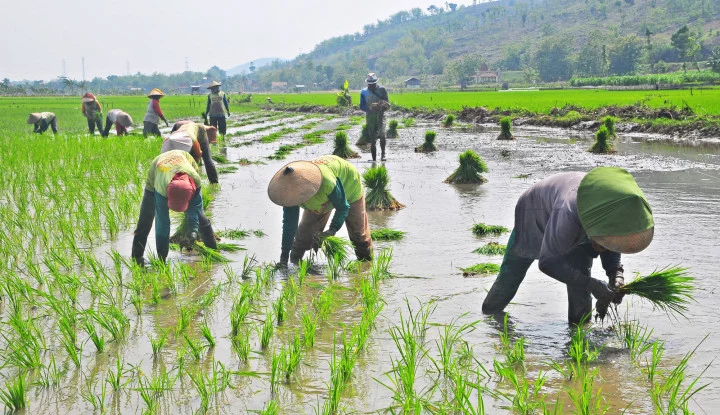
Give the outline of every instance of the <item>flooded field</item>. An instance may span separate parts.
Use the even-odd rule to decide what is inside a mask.
[[[161,288],[138,309],[126,294],[120,303],[130,325],[125,339],[111,342],[99,353],[83,332],[77,342],[84,344],[78,365],[55,346],[56,365],[67,369],[52,387],[28,387],[29,413],[138,413],[189,414],[203,412],[230,414],[264,410],[268,413],[402,413],[401,403],[411,400],[398,377],[403,341],[398,342],[398,328],[412,316],[420,320],[413,337],[419,347],[412,386],[423,412],[444,413],[458,382],[445,380],[441,355],[448,328],[469,324],[452,349],[464,363],[467,382],[479,381],[468,393],[470,406],[477,408],[477,390],[482,391],[485,413],[519,413],[515,388],[495,372],[494,361],[503,359],[502,322],[482,315],[479,308],[495,276],[465,278],[459,268],[482,262],[500,263],[503,256],[482,256],[471,251],[490,241],[507,242],[508,234],[497,237],[475,237],[469,228],[479,222],[513,228],[514,205],[520,194],[538,180],[561,171],[586,171],[601,164],[623,167],[634,175],[653,208],[656,224],[655,240],[644,253],[622,256],[627,278],[669,265],[689,266],[696,279],[695,300],[685,318],[676,319],[628,296],[618,310],[622,318],[638,322],[652,331],[649,340],[664,340],[664,354],[658,366],[668,372],[697,347],[687,367],[685,386],[702,373],[698,386],[710,383],[690,400],[689,409],[699,413],[720,412],[720,367],[714,361],[720,353],[720,340],[716,331],[720,305],[716,300],[720,262],[716,224],[720,218],[720,149],[677,146],[639,136],[621,135],[616,155],[587,154],[592,136],[549,129],[514,129],[515,141],[497,141],[497,127],[446,129],[435,123],[400,129],[398,139],[388,139],[387,162],[391,192],[406,208],[396,212],[369,212],[371,229],[389,228],[407,232],[400,242],[375,242],[375,251],[392,250],[389,274],[377,282],[378,304],[383,304],[364,347],[353,349],[354,366],[332,407],[335,359],[342,360],[343,342],[363,324],[368,303],[363,284],[372,269],[349,270],[333,282],[325,276],[325,258],[320,254],[307,276],[295,267],[274,273],[270,265],[279,258],[283,211],[266,197],[268,181],[284,163],[331,153],[335,129],[350,122],[346,117],[268,113],[245,116],[229,127],[224,154],[231,163],[246,159],[254,163],[220,177],[221,188],[209,209],[215,230],[244,229],[250,234],[238,241],[247,251],[224,254],[234,262],[210,265],[191,253],[171,252],[169,262],[185,264],[188,278]],[[526,342],[523,375],[531,382],[546,377],[534,401],[546,402],[550,414],[558,401],[558,413],[576,412],[567,390],[580,388],[556,369],[552,362],[565,363],[573,331],[566,322],[566,287],[540,272],[534,264],[509,309],[509,337]],[[645,366],[650,350],[638,359],[631,359],[626,346],[607,322],[593,324],[589,342],[601,351],[590,367],[599,369],[593,386],[608,413],[646,414],[654,412]],[[457,166],[457,154],[469,148],[477,152],[491,168],[483,185],[450,185],[442,182]],[[93,248],[110,272],[119,269],[125,286],[137,276],[106,253],[113,249],[126,257],[131,253],[132,229],[122,229],[115,240]],[[281,146],[302,143],[306,134],[318,130],[323,143],[298,146],[283,160],[270,159]],[[254,300],[239,331],[232,321],[241,294],[252,291]],[[413,153],[428,129],[436,130],[438,153]],[[286,376],[277,366],[293,350],[301,350],[297,368]],[[368,151],[360,151],[362,158],[351,160],[361,172],[372,165]],[[306,343],[308,319],[316,322],[314,343]],[[354,123],[347,132],[352,144],[360,136],[360,125]],[[95,304],[94,295],[82,294],[79,304]],[[277,303],[284,304],[284,318],[278,323]],[[604,279],[604,273],[596,260],[594,276]],[[239,347],[238,336],[245,336],[246,349]],[[293,346],[293,339],[303,338],[302,346]],[[543,413],[539,406],[528,413]],[[148,246],[155,247],[152,232]],[[211,332],[212,343],[202,332]]]

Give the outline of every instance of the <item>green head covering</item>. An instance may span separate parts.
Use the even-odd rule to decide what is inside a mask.
[[[626,170],[615,167],[599,167],[590,171],[583,179],[578,187],[577,200],[578,213],[583,227],[589,237],[604,236],[616,236],[627,235],[642,232],[654,227],[652,211],[642,191],[638,186],[634,179]]]

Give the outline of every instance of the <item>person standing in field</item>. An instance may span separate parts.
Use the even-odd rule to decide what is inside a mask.
[[[116,134],[119,136],[128,135],[127,128],[133,126],[133,120],[129,114],[120,109],[113,109],[108,111],[105,122],[105,128],[102,133],[103,137],[108,137],[110,129],[113,124],[115,125]]]
[[[156,247],[158,257],[165,263],[169,251],[170,229],[169,210],[186,213],[185,225],[188,231],[189,239],[191,243],[199,237],[207,247],[215,249],[217,245],[211,223],[204,213],[203,206],[199,168],[190,154],[181,150],[172,150],[163,153],[156,157],[151,163],[140,208],[140,215],[134,235],[132,249],[132,259],[139,265],[144,266],[144,253],[147,239],[154,221],[155,225]]]
[[[514,297],[531,264],[538,258],[540,271],[567,285],[568,298],[568,320],[575,325],[592,312],[592,294],[597,300],[596,309],[603,318],[610,303],[620,304],[623,295],[616,291],[624,282],[621,254],[637,253],[645,249],[654,237],[654,222],[651,208],[634,179],[627,171],[616,167],[598,167],[587,173],[573,172],[555,174],[536,183],[521,196],[515,208],[515,226],[511,234],[499,273],[481,306],[484,314],[501,313]],[[599,255],[609,283],[591,277],[593,259]]]
[[[332,155],[326,155],[310,161],[298,161],[290,163],[279,170],[270,181],[268,188],[268,195],[272,202],[283,207],[283,226],[280,265],[285,267],[289,260],[296,265],[301,260],[305,252],[311,248],[317,250],[325,237],[334,235],[345,223],[358,260],[363,261],[371,261],[373,246],[365,206],[364,192],[360,174],[352,164],[342,158]],[[335,213],[327,230],[323,231],[334,208]],[[299,224],[301,206],[305,211]]]
[[[164,140],[161,149],[161,153],[173,150],[182,150],[191,154],[197,163],[202,162],[205,166],[206,173],[211,184],[218,184],[218,174],[210,151],[209,142],[214,140],[217,133],[216,128],[192,122],[178,122],[173,127],[171,135]]]
[[[103,135],[102,116],[102,109],[101,105],[94,95],[90,93],[85,93],[82,97],[82,114],[87,118],[87,122],[90,134],[94,135],[96,127],[99,132]]]
[[[389,107],[389,100],[387,90],[382,86],[377,85],[378,79],[376,73],[369,73],[366,80],[367,86],[361,91],[360,100],[360,109],[366,113],[366,125],[368,136],[371,146],[372,161],[376,161],[377,150],[375,141],[380,140],[381,154],[381,161],[386,161],[385,152],[386,141],[385,124],[385,112]]]
[[[159,105],[159,100],[165,95],[159,88],[154,88],[147,97],[150,99],[147,106],[147,111],[144,120],[143,136],[147,137],[149,135],[161,136],[158,125],[160,120],[164,121],[167,127],[169,125]]]
[[[228,118],[230,115],[228,98],[225,93],[220,90],[221,82],[213,81],[208,87],[211,91],[208,95],[206,110],[206,113],[211,126],[215,127],[223,137],[226,133],[226,113]]]
[[[53,133],[58,133],[56,117],[54,113],[50,112],[42,112],[40,113],[31,113],[27,121],[28,124],[34,124],[34,133],[42,134],[50,127]]]

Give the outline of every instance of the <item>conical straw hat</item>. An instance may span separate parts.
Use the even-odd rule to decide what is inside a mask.
[[[31,113],[27,121],[28,124],[33,124],[40,120],[42,117],[40,113]]]
[[[155,88],[148,94],[148,97],[159,96],[161,97],[166,95],[160,90],[161,89]]]
[[[611,251],[624,254],[630,254],[640,252],[649,246],[654,236],[654,227],[641,232],[624,235],[601,236],[597,236],[590,238],[598,244]]]
[[[221,83],[216,81],[212,81],[207,88],[208,89],[210,89],[214,87],[218,87],[222,85]]]
[[[268,188],[268,195],[272,202],[278,205],[286,207],[300,205],[306,202],[314,196],[320,189],[322,182],[322,174],[319,167],[311,162],[307,161],[296,161],[288,164],[279,170],[270,181]]]
[[[92,102],[96,100],[96,98],[93,94],[89,93],[85,93],[82,98],[82,102],[85,103],[87,103]]]
[[[131,127],[133,125],[133,121],[130,115],[124,112],[117,115],[116,122],[120,125],[127,128],[127,127]]]

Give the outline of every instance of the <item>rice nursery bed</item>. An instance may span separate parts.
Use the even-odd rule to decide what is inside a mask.
[[[663,147],[635,146],[619,142],[614,155],[596,156],[586,151],[594,137],[588,135],[573,143],[528,137],[537,133],[514,127],[515,142],[496,142],[498,131],[464,132],[458,127],[442,129],[442,145],[432,158],[412,151],[434,125],[408,119],[398,122],[399,137],[388,141],[388,159],[381,174],[369,175],[375,201],[402,200],[406,208],[367,212],[376,249],[372,263],[358,263],[344,228],[298,265],[278,269],[283,210],[267,199],[267,181],[285,162],[333,153],[337,131],[348,135],[342,144],[355,143],[362,130],[357,118],[304,119],[283,135],[262,140],[274,131],[260,128],[269,123],[297,118],[297,114],[257,111],[237,116],[234,128],[251,131],[213,146],[213,154],[225,157],[219,186],[203,186],[206,208],[220,242],[218,253],[201,246],[171,252],[167,265],[153,259],[154,237],[148,239],[148,267],[141,269],[129,261],[129,253],[148,164],[159,152],[162,139],[87,137],[79,127],[77,133],[41,136],[0,128],[0,156],[6,179],[0,193],[2,264],[0,326],[0,400],[8,411],[24,410],[28,413],[320,413],[371,412],[394,413],[593,413],[673,413],[720,410],[718,382],[720,372],[711,361],[720,351],[714,341],[701,341],[712,330],[717,306],[708,297],[716,281],[708,277],[720,264],[708,249],[692,244],[696,238],[712,239],[710,222],[717,220],[720,200],[711,183],[697,178],[720,167],[698,153],[677,155]],[[553,172],[593,167],[600,159],[640,172],[639,181],[654,208],[658,230],[675,221],[685,232],[658,232],[649,253],[623,257],[629,290],[612,323],[567,329],[564,287],[532,267],[504,321],[481,315],[479,307],[499,268],[495,263],[481,263],[457,270],[459,265],[496,260],[502,255],[513,220],[515,199],[534,182]],[[678,324],[637,297],[663,300],[652,277],[631,285],[632,271],[651,271],[676,256],[678,246],[696,246],[680,258],[691,270],[697,290],[669,312],[698,319],[691,329]],[[486,185],[443,183],[458,164],[458,154],[470,149],[482,157]],[[350,148],[361,156],[351,160],[361,173],[372,169],[367,149]],[[686,284],[683,275],[670,268],[662,279]],[[692,226],[672,209],[680,209],[700,223]],[[247,139],[253,144],[230,149],[221,146]],[[17,114],[0,111],[0,127]],[[489,240],[499,241],[479,253],[471,251]],[[263,160],[263,164],[237,163],[238,159]],[[519,170],[529,175],[527,180],[514,179]],[[293,146],[279,158],[280,146]],[[182,216],[172,215],[174,230]],[[687,200],[703,199],[702,207]]]

